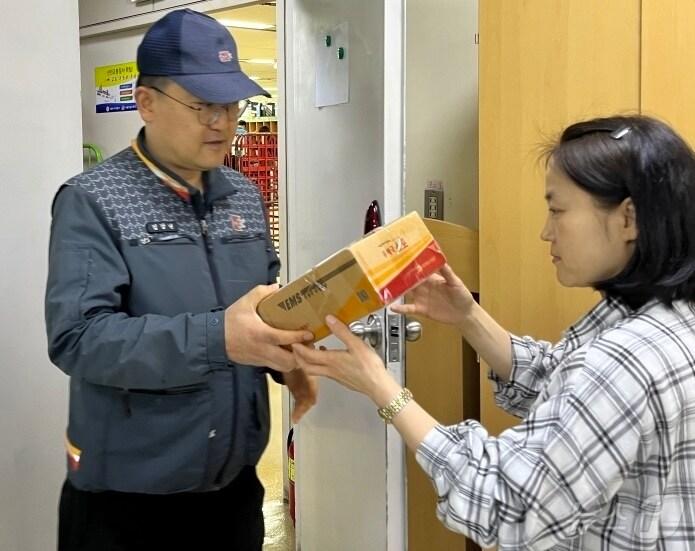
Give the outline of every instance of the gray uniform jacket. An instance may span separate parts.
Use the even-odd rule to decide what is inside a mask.
[[[54,199],[45,308],[50,359],[70,377],[70,409],[66,439],[69,480],[80,489],[162,494],[217,489],[229,483],[245,465],[255,465],[267,444],[269,425],[268,391],[264,370],[228,362],[224,342],[224,308],[257,285],[274,282],[280,265],[268,236],[264,207],[257,188],[238,173],[224,167],[205,173],[205,195],[193,191],[187,200],[160,180],[130,147],[63,185]],[[164,170],[145,149],[142,133],[138,140],[146,159]]]

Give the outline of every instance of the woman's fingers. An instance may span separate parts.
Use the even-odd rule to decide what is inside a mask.
[[[359,349],[363,346],[366,346],[360,338],[352,334],[352,333],[348,326],[343,323],[335,317],[329,314],[325,319],[327,326],[336,337],[350,350]]]
[[[304,345],[294,344],[292,348],[298,363],[301,368],[305,365],[316,367],[330,368],[333,366],[337,366],[346,361],[345,357],[348,353],[343,350],[318,350]]]
[[[398,303],[391,305],[391,311],[401,314],[418,314],[419,310],[418,305],[413,303],[407,304]]]
[[[457,276],[451,267],[446,263],[440,270],[439,272],[443,278],[446,283],[450,285],[461,285],[462,283],[461,279]]]
[[[322,362],[320,363],[314,361],[310,354],[305,354],[306,350],[300,350],[304,347],[300,345],[293,345],[293,349],[295,353],[297,364],[307,375],[334,378],[335,376],[336,367]],[[324,355],[327,352],[323,352]]]
[[[272,346],[267,348],[265,360],[265,364],[269,367],[277,371],[284,372],[292,371],[296,366],[295,358],[291,352],[279,347]]]

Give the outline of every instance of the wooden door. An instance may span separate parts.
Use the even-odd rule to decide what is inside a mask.
[[[479,419],[479,368],[475,352],[462,338],[460,332],[453,327],[422,319],[423,335],[420,340],[407,344],[406,351],[407,366],[406,375],[406,384],[422,407],[440,422],[447,425],[455,424],[466,419]],[[472,541],[445,528],[436,517],[436,495],[430,480],[418,465],[413,454],[408,453],[406,459],[407,470],[408,536],[408,551],[446,550],[471,551],[479,549]],[[472,292],[478,293],[478,233],[462,226],[428,218],[425,223],[442,248],[450,265]]]
[[[695,147],[695,34],[693,30],[695,23],[695,0],[642,0],[642,57],[641,86],[641,110],[643,114],[655,116],[671,124],[691,145]]]
[[[591,290],[564,289],[556,281],[548,246],[539,239],[545,216],[543,164],[537,161],[541,146],[568,124],[579,119],[639,109],[640,63],[640,0],[528,0],[520,3],[503,0],[486,0],[480,3],[479,89],[480,95],[480,294],[483,307],[509,331],[551,340],[557,340],[562,331],[599,299]],[[489,384],[481,377],[481,420],[491,434],[496,434],[519,421],[495,407]]]

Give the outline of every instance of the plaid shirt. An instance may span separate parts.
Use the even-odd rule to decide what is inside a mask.
[[[560,550],[695,550],[695,303],[675,302],[672,309],[654,301],[633,312],[616,300],[603,300],[567,332],[557,345],[511,336],[513,363],[510,380],[504,383],[491,373],[497,405],[525,420],[494,438],[477,421],[469,420],[451,427],[437,426],[427,436],[417,451],[417,461],[432,479],[438,496],[437,515],[452,530],[462,532],[484,546],[497,544],[499,550],[555,549]]]

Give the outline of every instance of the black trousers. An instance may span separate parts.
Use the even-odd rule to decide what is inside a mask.
[[[261,551],[264,535],[264,524],[262,510],[264,491],[253,467],[247,467],[227,487],[215,492],[156,495],[104,492],[97,493],[78,490],[66,480],[62,489],[59,508],[59,534],[58,551],[153,551],[186,549],[192,551]]]

